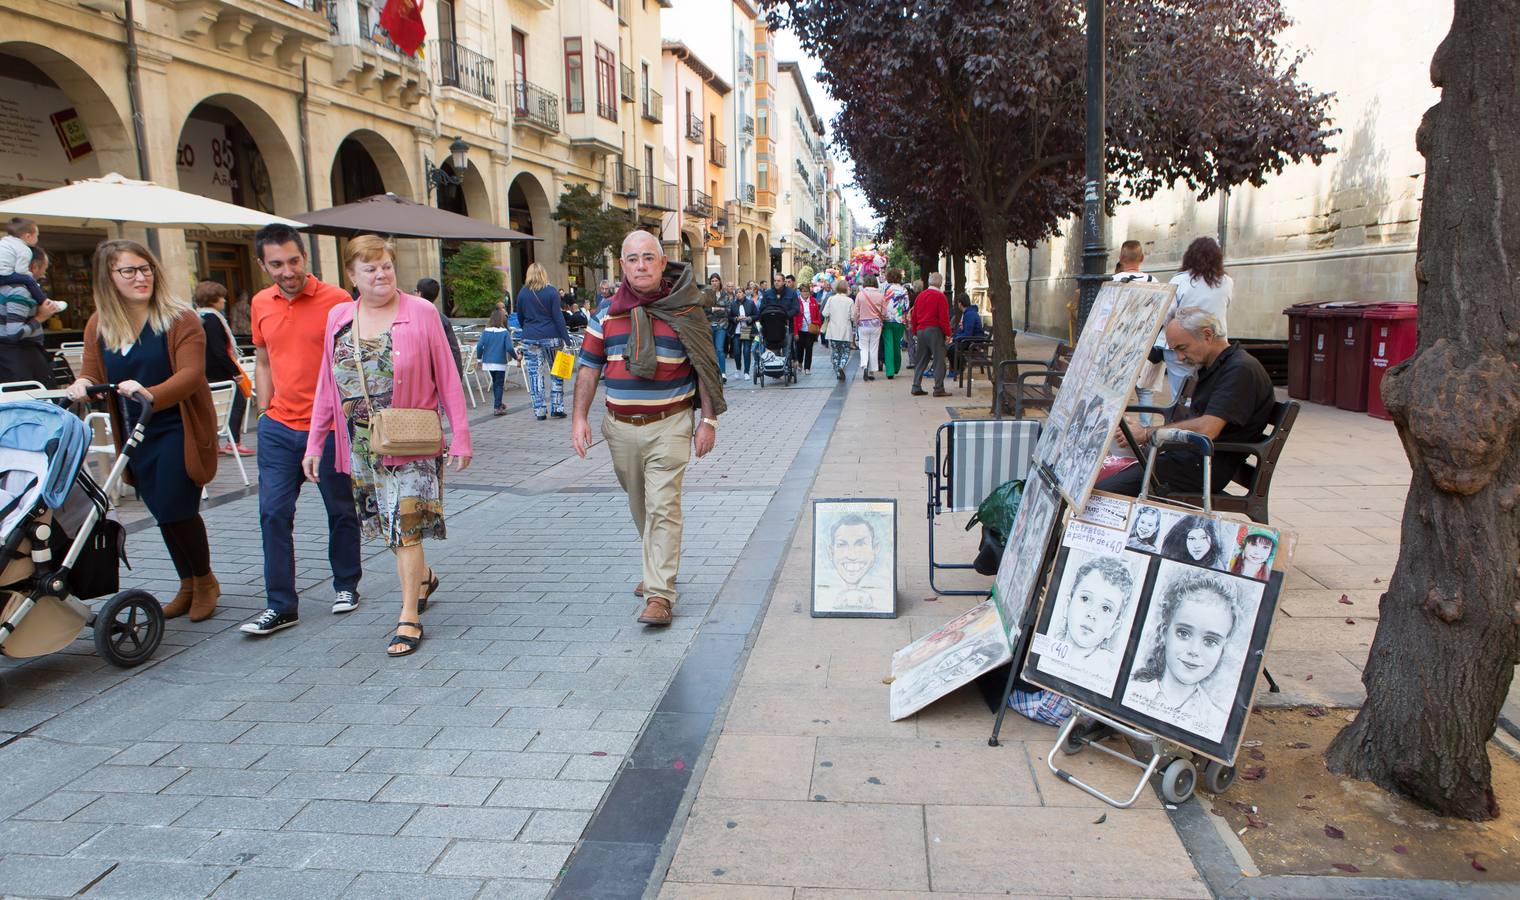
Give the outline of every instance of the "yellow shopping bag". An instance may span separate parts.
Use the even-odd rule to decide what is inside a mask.
[[[572,375],[575,356],[563,350],[557,350],[550,371],[553,376],[563,379],[567,379]]]

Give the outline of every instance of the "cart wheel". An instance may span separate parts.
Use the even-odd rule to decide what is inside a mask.
[[[1236,775],[1236,769],[1232,766],[1225,766],[1216,761],[1211,760],[1205,765],[1202,775],[1201,785],[1202,789],[1211,794],[1217,795],[1223,793],[1232,785]]]
[[[1181,804],[1191,797],[1197,782],[1197,769],[1190,760],[1179,758],[1169,763],[1163,773],[1161,791],[1164,801],[1175,804]]]
[[[138,665],[150,658],[160,644],[164,630],[164,619],[161,605],[150,593],[140,590],[129,590],[117,594],[110,599],[96,612],[93,623],[95,646],[102,658],[114,665],[125,668]]]
[[[1062,752],[1067,755],[1076,755],[1086,748],[1087,744],[1085,738],[1086,730],[1079,725],[1073,728],[1061,745]]]

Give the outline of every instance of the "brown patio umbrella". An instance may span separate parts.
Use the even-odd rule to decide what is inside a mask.
[[[543,239],[514,230],[405,199],[390,193],[365,198],[352,203],[296,215],[291,218],[307,224],[307,232],[318,234],[351,237],[361,234],[377,234],[399,237],[479,242],[535,241]]]

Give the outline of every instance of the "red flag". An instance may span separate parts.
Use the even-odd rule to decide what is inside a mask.
[[[413,56],[426,37],[425,26],[422,17],[422,0],[386,0],[380,15],[380,24],[390,36],[393,43],[405,54]]]

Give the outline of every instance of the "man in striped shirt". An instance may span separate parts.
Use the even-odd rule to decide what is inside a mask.
[[[711,333],[689,265],[669,265],[658,241],[651,233],[637,229],[624,240],[621,257],[624,279],[605,316],[588,326],[580,351],[581,368],[575,378],[571,433],[573,449],[584,459],[592,440],[588,417],[599,377],[605,381],[607,410],[601,426],[618,480],[629,496],[630,511],[641,536],[643,548],[643,579],[633,592],[646,600],[638,622],[661,627],[671,623],[683,528],[681,501],[682,481],[693,450],[701,458],[714,446],[718,416],[723,410],[722,389]],[[701,422],[693,422],[692,407],[701,407]]]

